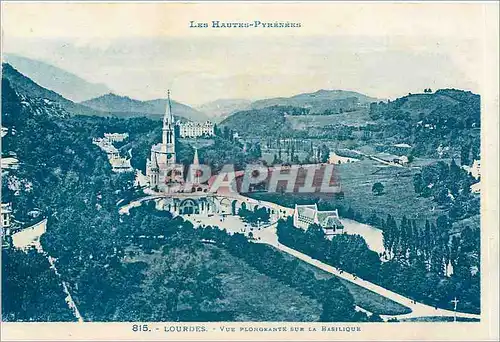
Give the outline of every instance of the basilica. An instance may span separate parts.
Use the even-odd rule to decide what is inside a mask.
[[[162,137],[162,142],[152,146],[150,157],[146,163],[146,174],[151,188],[160,192],[169,192],[175,186],[184,182],[183,165],[176,163],[176,132],[170,97],[170,91],[168,91],[168,100],[165,113],[163,120]]]

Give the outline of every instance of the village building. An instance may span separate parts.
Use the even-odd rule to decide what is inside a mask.
[[[331,235],[341,233],[343,232],[344,227],[339,218],[338,210],[328,211],[319,211],[317,207],[317,203],[312,205],[295,205],[293,217],[293,223],[295,227],[307,230],[311,224],[316,224],[321,226],[326,235]]]
[[[128,138],[128,133],[104,133],[104,137],[110,141],[112,143],[117,142],[121,142]]]
[[[399,156],[393,159],[393,163],[401,165],[407,165],[409,161],[408,157],[406,156]]]
[[[119,157],[121,158],[117,158],[110,160],[110,162],[113,171],[118,173],[123,172],[130,172],[134,171],[134,170],[129,159],[123,158]]]
[[[11,225],[12,207],[11,203],[1,203],[1,223],[2,233],[5,237],[10,235]]]
[[[119,150],[114,146],[112,144],[113,141],[120,141],[121,138],[116,138],[115,133],[111,134],[105,133],[105,138],[94,138],[93,143],[100,147],[106,154],[114,172],[131,172],[134,170],[130,163],[130,159],[125,158],[120,156]]]
[[[182,123],[178,122],[179,130],[180,137],[185,138],[195,138],[199,137],[208,136],[207,137],[215,135],[215,128],[213,122],[207,121],[202,123],[198,122],[190,122]]]
[[[19,168],[19,160],[14,156],[8,156],[6,157],[2,157],[1,160],[1,169],[4,170],[8,171],[9,170],[14,170]]]

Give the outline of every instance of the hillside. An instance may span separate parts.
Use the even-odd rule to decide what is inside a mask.
[[[233,234],[211,227],[196,230],[191,223],[164,211],[155,210],[153,203],[136,208],[128,215],[120,216],[116,205],[118,201],[135,193],[132,187],[133,174],[113,173],[106,156],[91,140],[99,132],[106,132],[110,127],[129,126],[134,122],[143,129],[151,129],[151,121],[139,118],[128,121],[113,118],[75,117],[59,120],[59,110],[39,98],[25,98],[14,91],[7,79],[3,79],[2,104],[2,118],[9,129],[15,126],[17,134],[8,134],[2,140],[4,149],[15,153],[22,162],[21,168],[10,171],[9,180],[17,179],[22,186],[13,186],[7,181],[2,183],[2,195],[11,201],[16,220],[24,221],[35,206],[48,218],[50,227],[40,239],[44,252],[57,259],[58,278],[49,266],[45,255],[17,253],[10,247],[3,249],[2,273],[7,275],[2,296],[2,319],[13,321],[65,321],[73,319],[64,300],[65,295],[61,288],[61,278],[85,321],[153,321],[157,322],[184,321],[198,322],[203,321],[366,321],[366,316],[356,313],[353,295],[335,278],[319,281],[312,271],[297,267],[297,261],[284,259],[280,252],[269,246],[250,242],[240,234]]]
[[[418,157],[442,158],[451,157],[463,159],[463,163],[468,165],[475,159],[479,159],[480,131],[480,96],[467,91],[452,89],[442,89],[433,93],[411,94],[392,101],[364,104],[354,110],[316,114],[304,107],[292,106],[275,106],[241,111],[233,114],[221,122],[221,126],[226,126],[244,136],[267,138],[281,136],[300,138],[327,139],[338,148],[356,148],[370,154],[381,152],[396,154],[403,154],[397,146],[403,143],[410,146],[405,153]],[[258,100],[251,106],[264,103]]]
[[[308,93],[300,94],[290,97],[282,97],[259,100],[252,103],[250,107],[254,109],[259,109],[271,106],[279,105],[284,106],[291,106],[308,109],[307,114],[333,114],[347,111],[351,111],[367,105],[372,102],[379,101],[376,99],[357,92],[340,90],[319,90],[313,93]]]
[[[218,99],[218,100],[201,105],[197,109],[212,118],[216,121],[221,121],[230,115],[236,112],[249,109],[252,101],[243,99]]]
[[[252,109],[250,110],[237,112],[223,120],[220,124],[224,127],[227,127],[237,132],[242,136],[258,136],[262,137],[271,136],[276,136],[287,131],[291,130],[291,126],[287,121],[285,117],[286,114],[293,111],[298,111],[302,110],[299,108],[280,106],[272,106],[261,109]]]
[[[370,118],[377,123],[377,127],[372,127],[372,132],[364,136],[367,143],[373,142],[389,144],[406,143],[413,147],[412,153],[416,156],[445,157],[453,157],[463,159],[463,163],[468,164],[474,159],[478,159],[479,155],[481,115],[480,104],[480,96],[469,91],[453,89],[442,89],[433,93],[411,94],[386,103],[371,103],[369,112]]]
[[[51,90],[45,88],[36,83],[32,80],[19,72],[8,63],[2,63],[2,78],[8,80],[11,87],[19,94],[28,98],[40,98],[49,100],[57,103],[69,113],[75,115],[92,115],[105,116],[110,114],[90,108],[84,106],[73,102],[65,98],[59,94]]]
[[[480,121],[480,96],[469,91],[453,89],[442,89],[432,93],[411,94],[386,103],[375,103],[370,105],[370,115],[373,119],[404,120],[413,122],[432,123],[439,123],[451,126],[462,121],[464,127],[479,127]]]
[[[21,73],[25,75],[41,86],[53,91],[74,102],[78,102],[99,96],[110,92],[110,90],[106,85],[97,83],[91,83],[76,75],[67,71],[47,63],[13,54],[5,54],[3,57],[4,61],[8,63],[15,68]]]
[[[167,99],[159,99],[147,101],[141,101],[125,96],[121,96],[111,93],[110,93],[82,102],[81,104],[97,110],[111,112],[117,112],[121,113],[125,116],[129,113],[138,113],[153,118],[160,118],[164,115],[167,102]],[[192,121],[204,121],[208,120],[208,117],[202,113],[188,106],[172,100],[172,110],[175,116],[182,117]]]

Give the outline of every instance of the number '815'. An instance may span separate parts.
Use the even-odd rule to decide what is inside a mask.
[[[132,329],[134,332],[143,331],[149,331],[149,328],[147,324],[140,325],[136,324],[135,323],[132,327]]]

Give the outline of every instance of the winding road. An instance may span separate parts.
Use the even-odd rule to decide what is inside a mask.
[[[355,276],[345,271],[341,273],[338,269],[311,257],[303,253],[279,243],[276,231],[277,221],[261,229],[252,231],[254,242],[268,244],[299,259],[340,278],[344,279],[411,309],[411,313],[399,315],[380,315],[385,320],[392,318],[396,318],[400,320],[425,317],[453,317],[469,319],[480,319],[480,315],[437,308],[418,302],[368,281]],[[258,202],[260,206],[266,206],[277,210],[281,215],[287,216],[293,214],[293,209],[281,206],[272,202],[260,201],[243,196],[237,193],[225,193],[217,195],[233,198],[245,202],[249,201]],[[128,213],[131,208],[140,206],[142,202],[153,199],[170,196],[183,197],[191,197],[196,196],[196,193],[186,193],[184,194],[163,194],[147,196],[136,200],[120,208],[119,211],[122,214]],[[207,224],[207,222],[201,222],[194,217],[182,216],[196,225]],[[221,221],[214,224],[223,230],[225,224]],[[242,230],[239,226],[234,229],[228,229],[228,231],[238,232]],[[206,193],[200,193],[199,196],[206,196]]]
[[[396,317],[398,320],[422,317],[454,317],[455,313],[454,311],[447,310],[433,307],[422,303],[416,302],[411,299],[377,285],[368,281],[362,279],[344,271],[341,273],[338,269],[313,258],[305,254],[281,244],[277,241],[261,239],[256,242],[268,244],[303,261],[338,277],[344,279],[407,307],[411,309],[411,313],[396,316],[380,315],[385,320]],[[461,312],[456,311],[456,318],[480,319],[480,315]],[[269,226],[268,229],[276,229],[276,222],[273,226]]]

